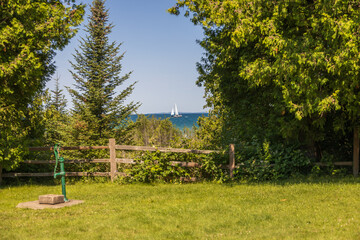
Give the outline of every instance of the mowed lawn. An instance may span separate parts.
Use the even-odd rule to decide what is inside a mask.
[[[17,203],[36,200],[41,194],[60,194],[61,186],[41,186],[37,185],[19,186],[1,186],[0,191],[0,239],[360,239],[360,183],[356,180],[334,182],[273,184],[269,183],[253,184],[214,184],[204,183],[190,184],[122,185],[107,183],[78,183],[66,186],[69,199],[85,200],[84,204],[58,209],[33,210],[16,208]]]

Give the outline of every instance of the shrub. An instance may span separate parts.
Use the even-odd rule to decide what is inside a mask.
[[[311,167],[311,161],[302,151],[295,146],[282,144],[272,144],[268,141],[260,142],[256,139],[253,139],[253,141],[243,144],[236,156],[237,163],[240,163],[240,167],[234,172],[237,179],[259,180],[261,181],[266,180],[275,180],[288,178],[295,175],[304,174],[310,171]]]
[[[180,178],[188,179],[194,177],[198,180],[211,180],[224,181],[227,179],[226,174],[223,173],[220,167],[220,159],[222,159],[220,155],[189,154],[173,153],[162,153],[158,151],[156,152],[147,152],[135,159],[136,163],[131,168],[124,170],[130,175],[124,180],[128,182],[143,182],[147,183],[156,182],[181,182]],[[195,162],[200,164],[196,167],[183,167],[178,164],[172,164],[173,161],[178,162]]]

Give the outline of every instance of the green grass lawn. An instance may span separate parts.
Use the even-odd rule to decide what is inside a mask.
[[[16,208],[17,203],[36,200],[41,194],[60,194],[61,186],[42,186],[38,185],[16,186],[1,186],[0,191],[0,239],[360,239],[360,185],[358,180],[341,180],[333,182],[273,184],[269,183],[255,184],[206,184],[202,183],[178,185],[167,184],[147,185],[122,185],[106,183],[78,183],[66,186],[69,199],[86,200],[83,204],[60,209],[33,210]]]

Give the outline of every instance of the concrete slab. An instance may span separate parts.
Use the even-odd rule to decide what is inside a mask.
[[[46,208],[55,209],[80,204],[84,202],[83,200],[70,200],[67,202],[56,204],[40,204],[38,199],[37,201],[33,201],[20,203],[15,207],[20,208],[28,208],[37,210],[42,209],[48,209]]]
[[[65,202],[64,197],[64,195],[48,194],[46,195],[40,195],[39,198],[39,203],[42,204],[56,204],[63,203]]]

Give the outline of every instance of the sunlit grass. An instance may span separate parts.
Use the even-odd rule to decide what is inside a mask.
[[[67,186],[67,194],[70,199],[85,200],[86,203],[66,208],[38,210],[17,209],[16,205],[21,202],[36,200],[39,195],[52,193],[60,194],[60,186],[26,186],[4,187],[0,189],[0,239],[360,239],[360,186],[357,180],[334,182],[278,184],[246,184],[230,185],[224,184],[142,185],[93,184],[79,183]]]

